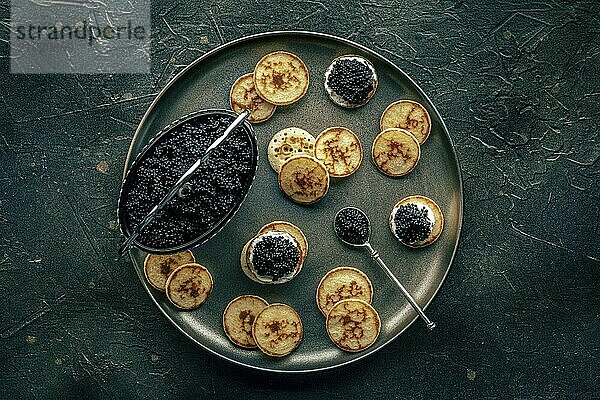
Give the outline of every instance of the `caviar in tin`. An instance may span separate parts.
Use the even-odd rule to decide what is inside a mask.
[[[175,196],[140,234],[137,239],[139,243],[149,248],[164,249],[181,246],[196,239],[222,222],[240,203],[250,186],[255,169],[254,150],[251,135],[243,125],[233,131],[211,154],[207,162],[197,170],[179,196]],[[234,120],[233,115],[214,113],[199,116],[174,127],[158,138],[155,143],[144,152],[139,160],[134,163],[125,180],[121,197],[123,221],[130,230],[136,227],[177,181]]]
[[[368,242],[370,233],[369,221],[366,215],[359,209],[352,207],[347,207],[340,210],[335,217],[334,228],[339,238],[348,243],[355,245],[362,245]]]

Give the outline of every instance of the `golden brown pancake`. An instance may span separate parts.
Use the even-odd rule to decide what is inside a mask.
[[[379,316],[376,310],[368,303],[362,300],[351,299],[341,301],[334,305],[328,314],[326,324],[327,328],[327,332],[331,340],[341,349],[350,352],[358,352],[366,349],[372,345],[376,340],[380,332],[381,324]]]
[[[413,134],[421,145],[427,140],[431,130],[431,122],[429,114],[425,108],[420,104],[414,101],[408,100],[400,100],[389,105],[383,113],[380,122],[380,129],[383,131],[389,128],[400,128],[405,129]]]
[[[300,128],[294,127],[290,127],[281,130],[274,135],[271,140],[268,147],[268,160],[272,167],[276,172],[280,171],[282,165],[290,158],[296,155],[307,155],[314,156],[314,151],[315,139],[310,133]]]
[[[268,120],[274,113],[276,109],[276,106],[259,97],[255,89],[253,79],[253,73],[249,73],[238,78],[231,88],[230,93],[230,101],[231,109],[237,113],[241,113],[247,108],[251,113],[247,120],[252,123],[259,123]]]
[[[196,263],[189,263],[181,266],[174,271],[167,280],[166,287],[166,294],[171,303],[182,309],[192,309],[197,307],[205,302],[212,290],[213,282],[212,277],[208,270],[203,266]]]
[[[258,62],[253,73],[254,83],[258,95],[270,103],[277,105],[287,105],[296,102],[305,95],[309,85],[309,75],[307,67],[304,63],[297,55],[283,51],[278,51],[266,55]]]
[[[313,157],[302,155],[291,157],[283,166],[279,173],[278,180],[281,190],[290,198],[297,203],[306,205],[314,203],[324,197],[328,190],[329,186],[329,175],[324,165],[319,161]]]
[[[370,279],[361,271],[352,267],[338,267],[328,272],[321,280],[318,286],[316,297],[318,307],[325,316],[336,303],[342,300],[353,298],[363,300],[371,304],[373,293],[373,289]]]
[[[195,262],[194,254],[188,250],[179,253],[164,255],[148,254],[144,262],[144,269],[145,275],[149,283],[155,288],[162,291],[165,291],[166,282],[171,273],[181,265]]]
[[[396,177],[406,175],[415,168],[420,158],[420,146],[417,140],[409,131],[398,128],[390,128],[385,130],[378,135],[373,143],[372,150],[373,161],[380,171],[389,176]]]
[[[317,137],[315,145],[315,157],[323,163],[332,177],[345,177],[354,173],[358,168],[362,161],[362,147],[359,139],[352,131],[347,128],[341,127],[331,127],[326,129]]]
[[[232,300],[227,306],[223,314],[223,324],[224,330],[229,339],[235,344],[241,347],[248,348],[256,348],[256,344],[252,336],[252,326],[256,317],[268,304],[265,300],[258,296],[246,295],[242,295]]]
[[[259,349],[264,353],[271,356],[281,357],[289,354],[297,348],[303,336],[303,326],[299,315],[293,308],[288,305],[279,303],[275,303],[268,306],[261,311],[255,319],[252,328],[252,335]]]

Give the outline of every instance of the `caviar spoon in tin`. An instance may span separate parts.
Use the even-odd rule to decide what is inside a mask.
[[[156,215],[173,197],[179,193],[197,169],[207,161],[212,151],[216,148],[227,138],[229,134],[250,116],[250,110],[244,110],[226,129],[223,134],[216,139],[206,150],[202,157],[198,158],[196,162],[184,173],[167,193],[150,211],[133,230],[120,247],[120,254],[124,255],[144,228],[149,225]]]
[[[428,329],[431,330],[437,325],[427,317],[422,309],[411,295],[382,260],[378,251],[374,249],[369,242],[371,233],[370,221],[365,213],[357,207],[345,207],[338,211],[334,220],[334,229],[339,239],[343,242],[354,247],[361,247],[367,249],[370,253],[372,259],[375,260],[388,276],[398,287],[404,296],[425,323]]]

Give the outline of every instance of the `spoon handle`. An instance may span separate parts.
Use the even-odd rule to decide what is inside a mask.
[[[422,309],[416,302],[409,292],[405,288],[382,260],[378,251],[373,248],[369,243],[366,243],[365,246],[370,252],[371,256],[386,273],[391,280],[396,283],[399,288],[404,296],[426,324],[427,328],[431,331],[437,325],[433,322],[427,317]]]

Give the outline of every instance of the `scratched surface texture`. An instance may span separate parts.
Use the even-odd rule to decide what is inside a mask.
[[[8,4],[0,5],[1,26],[0,131],[0,398],[248,398],[408,398],[600,398],[600,341],[600,166],[599,157],[600,79],[600,3],[596,1],[409,1],[369,0],[360,2],[332,1],[221,0],[213,2],[153,0],[152,5],[152,73],[148,75],[67,75],[17,76],[8,74]],[[136,126],[153,97],[178,70],[221,43],[253,33],[286,29],[314,30],[347,37],[376,50],[399,65],[429,94],[447,123],[461,161],[465,187],[464,231],[453,269],[429,311],[440,327],[428,336],[417,323],[387,349],[350,368],[306,378],[267,376],[233,367],[191,344],[162,317],[142,288],[128,260],[117,257],[118,234],[114,214],[124,157]]]

